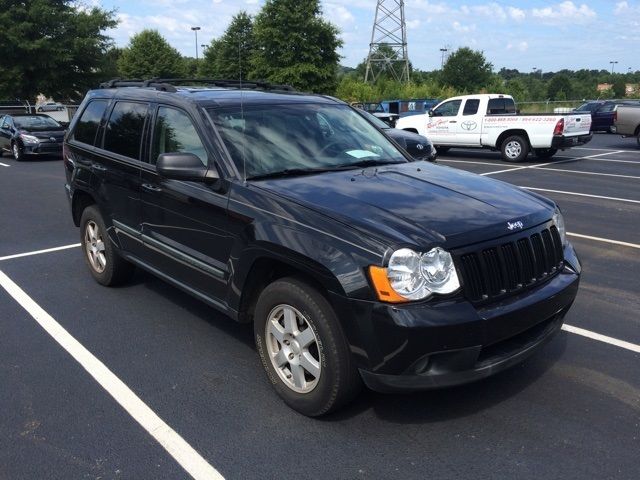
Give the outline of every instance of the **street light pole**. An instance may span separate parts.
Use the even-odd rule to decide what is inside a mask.
[[[441,57],[441,69],[442,69],[444,65],[444,61],[446,53],[449,50],[446,48],[440,48],[439,50],[442,52]]]
[[[195,35],[195,45],[196,57],[196,61],[198,61],[198,45],[197,32],[202,28],[198,26],[194,27],[191,27],[191,30],[194,31]]]
[[[617,61],[611,61],[609,62],[611,65],[611,72],[612,76],[614,72],[614,68],[615,64],[620,63]]]

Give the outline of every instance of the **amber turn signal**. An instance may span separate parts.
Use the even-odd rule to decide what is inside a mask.
[[[410,301],[410,300],[396,293],[391,286],[387,274],[387,269],[383,267],[371,266],[369,268],[369,274],[373,285],[379,299],[384,302],[393,303],[402,303]]]

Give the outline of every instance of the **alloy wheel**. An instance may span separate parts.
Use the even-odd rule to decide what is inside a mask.
[[[96,223],[92,220],[87,222],[85,229],[85,234],[84,238],[85,242],[85,250],[91,267],[98,273],[104,272],[107,264],[105,252],[105,246],[101,231]]]
[[[307,318],[299,311],[290,305],[282,304],[273,308],[268,316],[265,329],[265,336],[267,352],[274,368],[280,378],[288,388],[298,393],[309,393],[317,386],[321,373],[321,365],[318,339]]]

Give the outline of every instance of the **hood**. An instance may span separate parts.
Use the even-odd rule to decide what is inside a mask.
[[[313,175],[263,180],[255,183],[259,187],[331,217],[368,235],[374,235],[389,245],[412,245],[425,248],[436,244],[454,248],[511,234],[507,223],[521,222],[526,229],[552,219],[555,203],[503,182],[455,169],[421,161],[411,163],[359,170],[332,172]]]
[[[56,140],[60,140],[64,137],[65,131],[64,127],[58,128],[49,128],[45,130],[35,129],[27,129],[21,128],[19,132],[35,136],[37,138],[42,139],[46,139],[55,138]]]

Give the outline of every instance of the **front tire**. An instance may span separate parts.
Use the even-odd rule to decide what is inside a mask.
[[[94,279],[99,283],[106,286],[114,286],[126,282],[132,275],[134,267],[119,255],[115,246],[109,239],[104,221],[96,205],[91,205],[83,211],[80,224],[81,238],[81,244],[85,260]]]
[[[23,150],[22,150],[17,142],[12,143],[12,153],[15,160],[19,162],[24,160],[24,155]]]
[[[272,386],[288,406],[304,415],[313,417],[323,415],[335,410],[353,399],[361,388],[361,381],[335,313],[326,298],[314,287],[296,278],[288,277],[279,280],[267,286],[261,293],[256,306],[254,317],[254,333],[258,354]]]
[[[524,161],[528,156],[530,148],[527,140],[523,137],[519,135],[514,135],[505,139],[502,143],[501,147],[502,157],[504,161],[518,163]]]
[[[550,158],[554,156],[557,152],[559,150],[551,148],[549,149],[538,149],[534,150],[536,157],[541,158]]]

